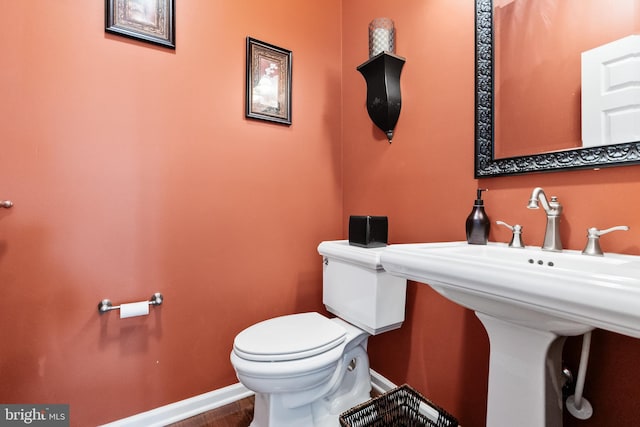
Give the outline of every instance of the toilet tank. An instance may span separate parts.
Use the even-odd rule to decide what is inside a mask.
[[[406,279],[393,276],[383,269],[380,262],[380,255],[385,247],[367,248],[349,245],[347,239],[339,241],[323,241],[318,247],[318,251],[323,257],[323,302],[327,310],[342,319],[364,330],[373,335],[399,328],[404,321],[406,296]]]

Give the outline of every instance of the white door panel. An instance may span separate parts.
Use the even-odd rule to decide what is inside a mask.
[[[640,141],[640,35],[632,35],[582,53],[582,143],[586,147]]]

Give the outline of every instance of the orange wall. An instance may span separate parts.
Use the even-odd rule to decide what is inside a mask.
[[[341,105],[341,13],[339,0],[318,3],[287,0],[237,2],[201,0],[177,1],[177,49],[172,51],[104,33],[104,1],[24,1],[4,3],[0,29],[0,94],[0,133],[1,149],[0,197],[13,200],[14,208],[0,212],[0,403],[70,403],[72,426],[91,426],[128,416],[238,382],[228,359],[235,334],[252,323],[280,314],[321,309],[321,261],[315,247],[322,240],[342,237]],[[290,127],[244,119],[245,37],[250,36],[293,51],[293,123]],[[99,316],[96,307],[101,298],[111,298],[115,304],[146,299],[158,290],[164,294],[166,302],[147,317],[119,320],[117,312]]]
[[[487,210],[492,218],[524,224],[526,243],[540,244],[544,226],[544,214],[523,208],[533,187],[541,185],[565,204],[564,239],[567,247],[581,249],[586,227],[628,224],[633,230],[605,237],[603,249],[639,255],[640,167],[473,180],[473,2],[458,0],[356,0],[315,3],[287,0],[242,3],[199,0],[178,3],[176,52],[104,34],[102,2],[21,0],[4,6],[0,31],[0,82],[1,198],[14,200],[15,208],[0,211],[0,341],[0,402],[71,403],[72,426],[94,425],[118,419],[237,382],[227,357],[235,334],[247,325],[271,316],[305,310],[321,310],[321,268],[315,245],[321,240],[346,237],[345,219],[350,213],[389,215],[392,242],[463,240],[464,223],[478,185],[489,187]],[[372,367],[397,383],[408,382],[458,416],[466,427],[483,425],[488,357],[487,336],[473,313],[448,302],[427,287],[413,282],[408,289],[407,319],[402,329],[370,339]],[[640,378],[640,341],[597,331],[585,391],[597,413],[582,426],[613,425],[640,419],[636,396]],[[368,58],[367,23],[377,16],[391,16],[397,23],[397,53],[408,58],[402,75],[403,107],[392,146],[366,116],[364,79],[354,68]],[[244,43],[247,35],[293,50],[293,125],[288,127],[244,119]],[[98,316],[96,303],[107,296],[117,303],[144,299],[160,290],[166,303],[144,318],[117,320],[117,313]],[[491,240],[507,241],[509,232],[493,228]]]
[[[343,3],[344,173],[344,214],[389,215],[390,240],[395,243],[452,240],[465,240],[465,220],[471,209],[477,186],[487,187],[486,208],[490,219],[523,224],[525,244],[541,245],[546,221],[543,212],[527,210],[525,206],[534,187],[543,186],[549,195],[557,195],[565,208],[561,234],[567,249],[582,249],[586,241],[586,228],[593,226],[604,228],[625,223],[632,230],[603,237],[603,250],[640,255],[640,165],[594,171],[575,171],[473,180],[474,104],[474,5],[472,1],[452,0],[421,1],[352,0]],[[449,302],[422,284],[411,283],[408,292],[407,320],[401,329],[370,339],[371,366],[398,384],[406,381],[458,416],[465,427],[484,426],[489,346],[486,334],[474,314]],[[593,337],[585,394],[594,407],[594,416],[589,421],[579,421],[567,416],[565,426],[587,426],[636,425],[640,420],[640,408],[637,397],[640,380],[640,340],[597,330]],[[396,22],[396,54],[407,58],[401,78],[402,108],[392,145],[388,144],[383,133],[372,125],[365,108],[366,84],[355,68],[368,58],[366,27],[369,21],[378,16],[388,16]],[[577,373],[580,338],[570,338],[564,352],[570,367]],[[509,241],[510,231],[493,226],[490,236],[491,241]]]

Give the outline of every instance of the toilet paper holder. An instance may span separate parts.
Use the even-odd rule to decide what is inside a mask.
[[[98,305],[98,310],[100,314],[113,310],[120,309],[120,305],[114,306],[110,299],[103,299]],[[160,293],[154,293],[151,297],[147,302],[151,306],[161,305],[163,302],[163,295]]]

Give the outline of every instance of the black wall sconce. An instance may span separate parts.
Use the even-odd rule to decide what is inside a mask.
[[[395,55],[395,33],[393,21],[388,18],[376,18],[369,24],[369,51],[370,59],[356,68],[364,77],[367,84],[367,111],[374,124],[382,130],[387,136],[389,143],[392,142],[394,130],[398,120],[401,108],[400,75],[405,61],[402,57]]]

